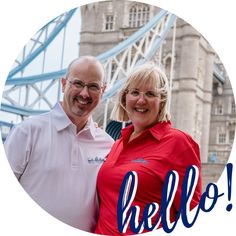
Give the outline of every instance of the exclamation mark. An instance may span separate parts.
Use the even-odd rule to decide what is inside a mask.
[[[227,175],[228,191],[228,199],[229,203],[231,201],[232,185],[232,177],[233,165],[230,163],[228,163],[226,167],[227,167]],[[231,211],[233,205],[231,203],[227,205],[226,209],[227,211]]]

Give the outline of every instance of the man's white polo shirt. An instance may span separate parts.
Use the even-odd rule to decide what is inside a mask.
[[[59,103],[50,111],[51,112],[30,118],[13,128],[4,144],[5,150],[11,166],[15,174],[26,191],[41,207],[54,216],[64,222],[79,229],[92,232],[96,224],[98,211],[96,188],[96,179],[98,171],[106,156],[109,152],[113,142],[110,136],[100,129],[95,127],[91,117],[84,128],[76,134],[76,127],[67,116]]]

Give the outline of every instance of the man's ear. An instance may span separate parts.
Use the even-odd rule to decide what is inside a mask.
[[[61,78],[62,92],[64,93],[66,85],[66,79],[65,78]]]
[[[102,88],[102,93],[104,93],[106,89],[107,85],[105,82]]]

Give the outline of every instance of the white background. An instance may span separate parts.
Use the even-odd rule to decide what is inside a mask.
[[[9,0],[0,2],[0,98],[4,86],[5,80],[13,62],[25,44],[35,32],[55,17],[64,12],[80,5],[89,3],[94,1],[63,0],[57,1],[43,0],[39,1],[25,0]],[[208,40],[223,62],[231,81],[234,90],[235,92],[236,66],[235,57],[236,51],[235,18],[235,8],[233,4],[233,0],[224,1],[220,0],[216,1],[196,0],[175,0],[151,1],[145,0],[144,2],[156,5],[172,12],[189,23],[203,35]],[[23,190],[14,177],[5,156],[2,145],[0,145],[0,186],[1,190],[0,197],[0,235],[10,235],[39,236],[46,235],[69,236],[77,235],[82,233],[75,229],[66,225],[55,219],[42,210]],[[233,208],[231,212],[227,212],[225,209],[228,203],[227,192],[226,172],[225,170],[217,184],[220,192],[225,192],[225,196],[220,199],[213,210],[209,213],[201,213],[193,227],[188,230],[179,223],[172,235],[205,235],[209,234],[222,235],[227,232],[231,232],[235,231],[236,208],[235,190],[236,192],[236,169],[233,173],[234,179],[233,178],[232,198]],[[234,168],[236,168],[235,157],[235,147],[231,154],[229,161],[234,164]],[[157,235],[167,235],[161,231]],[[149,235],[154,235],[158,233],[153,232]],[[86,232],[82,235],[88,235]]]

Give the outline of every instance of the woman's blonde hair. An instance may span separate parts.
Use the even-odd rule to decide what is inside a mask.
[[[141,86],[147,83],[152,83],[153,87],[161,96],[161,100],[160,111],[158,117],[158,122],[169,121],[170,119],[170,115],[168,110],[169,106],[169,85],[168,80],[164,72],[152,62],[149,62],[135,68],[130,74],[123,87],[118,94],[118,98],[113,110],[111,114],[111,119],[118,121],[125,122],[129,121],[129,119],[126,108],[126,98],[127,90],[132,86],[136,88]]]

